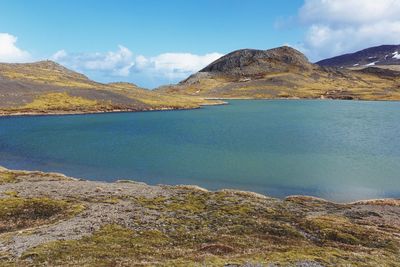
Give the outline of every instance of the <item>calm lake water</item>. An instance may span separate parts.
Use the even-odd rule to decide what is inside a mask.
[[[254,191],[273,196],[282,197],[293,194],[306,194],[339,201],[384,197],[400,197],[400,102],[316,101],[298,100],[260,100],[248,101],[229,101],[231,105],[206,107],[199,110],[158,112],[100,114],[92,115],[56,116],[0,118],[0,165],[10,168],[62,172],[70,176],[109,181],[127,178],[152,184],[195,184],[209,189],[232,188]]]

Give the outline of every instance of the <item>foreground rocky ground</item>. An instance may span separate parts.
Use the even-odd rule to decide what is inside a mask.
[[[320,199],[301,196],[295,196],[280,200],[252,193],[227,190],[212,192],[192,186],[151,186],[140,183],[123,181],[107,183],[79,180],[52,173],[15,171],[0,168],[0,266],[400,266],[400,200],[379,200],[359,202],[350,204],[336,204]]]

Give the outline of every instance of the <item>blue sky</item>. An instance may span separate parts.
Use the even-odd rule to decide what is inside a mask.
[[[89,52],[94,50],[107,51],[121,44],[146,56],[176,51],[200,54],[217,51],[226,52],[244,47],[267,48],[280,45],[287,42],[296,42],[301,36],[300,30],[286,31],[275,29],[274,24],[277,18],[294,15],[303,2],[298,0],[275,1],[214,0],[203,1],[185,0],[172,0],[102,1],[86,0],[82,1],[74,0],[62,1],[38,0],[32,1],[2,0],[0,22],[2,32],[8,32],[19,37],[19,46],[29,48],[40,56],[45,56],[62,48],[73,51]]]
[[[267,49],[288,44],[302,51],[313,61],[339,53],[352,51],[382,42],[389,43],[400,43],[400,23],[398,17],[400,4],[398,0],[383,0],[379,1],[365,0],[281,0],[277,1],[253,0],[242,1],[236,0],[163,0],[113,0],[87,0],[83,1],[73,0],[37,0],[33,1],[11,0],[2,0],[0,4],[0,61],[9,62],[20,62],[51,59],[83,73],[94,79],[105,82],[114,81],[130,81],[146,87],[154,87],[166,83],[174,83],[184,78],[220,56],[236,49],[247,48]],[[382,29],[388,33],[379,33],[371,39],[372,34]]]

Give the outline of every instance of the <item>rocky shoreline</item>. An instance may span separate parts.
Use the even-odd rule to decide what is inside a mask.
[[[173,107],[175,108],[158,108],[141,110],[131,109],[115,109],[109,110],[87,111],[47,111],[37,112],[39,111],[31,112],[9,112],[11,113],[4,112],[0,112],[0,117],[4,117],[25,116],[46,116],[69,115],[77,115],[94,114],[115,113],[136,112],[159,111],[166,111],[181,110],[196,109],[200,107],[188,108],[177,108]],[[212,104],[207,104],[210,105]]]
[[[135,109],[130,108],[122,109],[114,109],[92,110],[54,110],[32,111],[14,111],[0,110],[0,117],[4,117],[27,116],[45,116],[76,115],[95,114],[114,113],[137,112],[165,111],[184,110],[198,109],[204,106],[224,105],[229,103],[224,101],[218,100],[215,102],[203,103],[196,107],[161,107],[157,108]]]
[[[137,109],[118,109],[96,110],[81,111],[67,110],[55,110],[31,111],[25,112],[21,111],[15,112],[11,112],[0,110],[0,117],[7,117],[30,116],[50,116],[73,115],[100,114],[109,113],[141,112],[162,111],[172,111],[187,110],[198,109],[204,106],[210,106],[225,105],[230,104],[226,100],[337,100],[360,101],[377,101],[388,102],[392,101],[396,102],[400,100],[387,100],[383,99],[371,100],[358,99],[340,98],[331,98],[322,96],[318,98],[307,98],[291,97],[283,98],[285,97],[267,98],[253,98],[239,97],[209,98],[205,97],[204,100],[214,100],[219,101],[214,103],[203,103],[196,107],[181,107],[183,108],[175,107],[163,107],[159,108]]]
[[[177,186],[159,185],[153,186],[131,181],[119,181],[112,183],[100,182],[71,178],[61,174],[26,171],[17,171],[0,168],[0,266],[7,266],[212,266],[397,266],[400,261],[400,199],[371,200],[345,204],[334,203],[318,198],[303,196],[290,196],[283,200],[272,198],[255,193],[230,190],[211,191],[195,186]]]

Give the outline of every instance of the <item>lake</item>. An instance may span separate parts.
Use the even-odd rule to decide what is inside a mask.
[[[197,110],[158,112],[116,113],[85,115],[18,117],[0,117],[0,165],[10,168],[61,172],[71,176],[97,180],[112,181],[119,179],[131,179],[152,184],[194,184],[210,189],[230,188],[253,191],[277,197],[298,194],[312,195],[336,201],[349,201],[363,199],[387,197],[400,197],[400,102],[335,101],[323,100],[231,100],[229,105],[205,107]]]

